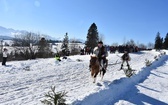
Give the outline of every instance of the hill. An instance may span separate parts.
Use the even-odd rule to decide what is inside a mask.
[[[45,99],[44,94],[48,92],[51,86],[56,86],[56,91],[64,91],[64,90],[68,92],[66,99],[66,103],[74,105],[129,105],[140,104],[147,105],[151,104],[160,105],[164,105],[168,104],[168,92],[166,92],[168,85],[167,81],[168,75],[168,71],[164,68],[168,68],[168,51],[165,50],[167,54],[161,56],[161,52],[157,52],[153,50],[151,51],[144,51],[130,54],[131,58],[130,64],[132,68],[136,70],[135,75],[129,78],[125,76],[124,72],[121,70],[117,70],[120,68],[120,64],[114,65],[109,65],[117,62],[115,61],[121,62],[119,57],[123,54],[109,54],[108,58],[109,60],[109,64],[107,72],[104,77],[103,81],[100,81],[99,75],[97,78],[97,83],[93,84],[93,79],[92,79],[88,68],[89,64],[90,55],[83,55],[69,56],[68,59],[64,59],[60,62],[56,62],[54,58],[45,59],[41,59],[22,61],[17,61],[7,62],[7,67],[0,66],[0,104],[3,105],[41,105],[40,99],[41,100]],[[145,62],[146,59],[153,62],[151,66],[146,67]],[[98,82],[103,86],[98,86],[97,84]],[[158,60],[154,59],[155,56],[157,56]]]
[[[0,26],[0,36],[2,37],[3,35],[4,38],[8,37],[6,38],[10,37],[14,37],[15,35],[19,35],[24,33],[28,31],[20,30],[15,30],[11,28],[7,28]],[[7,38],[6,40],[8,40]]]

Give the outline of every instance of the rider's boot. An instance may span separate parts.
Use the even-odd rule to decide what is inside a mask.
[[[131,69],[129,64],[127,65],[128,69]]]
[[[121,64],[121,66],[120,70],[123,69],[123,64]]]

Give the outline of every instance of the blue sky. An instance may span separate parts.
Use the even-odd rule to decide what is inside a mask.
[[[154,43],[157,32],[160,32],[161,36],[165,37],[168,32],[168,0],[0,0],[0,25],[7,28],[11,28],[19,30],[25,30],[35,32],[39,32],[42,34],[46,34],[56,38],[63,37],[67,31],[69,38],[81,39],[86,40],[87,33],[89,28],[92,23],[96,23],[98,30],[99,34],[104,37],[104,43],[107,44],[117,43],[121,44],[125,41],[132,39],[137,43],[142,43],[146,44],[150,42]]]

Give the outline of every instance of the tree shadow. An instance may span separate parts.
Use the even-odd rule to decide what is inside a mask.
[[[168,105],[168,103],[162,101],[158,99],[156,99],[152,97],[142,93],[141,94],[135,85],[129,90],[133,92],[130,94],[125,94],[124,96],[118,97],[119,98],[113,100],[110,104],[112,105],[119,101],[120,100],[124,100],[136,105],[145,105],[146,103],[152,105]],[[137,84],[144,82],[148,77],[151,73],[152,74],[158,77],[163,78],[165,77],[158,75],[151,72],[151,70],[156,69],[158,68],[156,67],[162,66],[166,63],[168,56],[166,55],[162,60],[161,58],[161,62],[157,63],[159,62],[155,62],[155,64],[154,64],[149,67],[144,68],[144,69],[143,72],[141,73],[138,74],[144,76],[143,79],[140,80]],[[139,86],[152,91],[159,92],[160,94],[160,91],[153,89],[140,85],[137,86]],[[120,83],[117,81],[112,81],[115,83]],[[142,73],[144,72],[148,72],[148,73],[145,74],[147,75],[143,75],[146,73]],[[164,73],[159,71],[161,73],[166,74],[168,73]],[[120,79],[119,81],[121,82]],[[131,97],[134,96],[136,97]]]
[[[138,55],[143,54],[146,52],[139,51],[141,52],[133,52],[130,54],[140,54]]]
[[[158,75],[154,73],[150,73],[158,77],[163,78],[165,77]]]
[[[128,90],[130,91],[125,91],[127,92],[123,94],[123,97],[122,94],[118,97],[114,99],[107,103],[108,105],[112,105],[116,104],[119,100],[124,100],[128,102],[132,105],[132,104],[137,105],[148,105],[146,104],[155,105],[168,105],[168,103],[162,101],[158,99],[151,97],[153,96],[147,96],[149,95],[140,92],[136,86],[139,86],[146,89],[147,90],[153,91],[159,93],[161,92],[158,90],[153,89],[142,85],[139,85],[139,82],[138,84],[131,87],[132,88]],[[123,81],[121,80],[115,80],[114,82],[113,80],[113,85],[115,84],[119,84]],[[115,93],[113,89],[112,91],[114,93]],[[123,104],[122,102],[121,104]]]
[[[142,85],[137,85],[139,86],[147,89],[152,91],[159,92],[160,92],[160,91],[150,88],[146,87]]]
[[[155,72],[161,73],[167,75],[168,75],[168,73],[163,72],[159,71],[157,71]]]
[[[160,91],[150,88],[140,85],[139,84],[144,82],[149,76],[151,74],[152,74],[160,78],[165,78],[163,77],[158,75],[151,72],[151,71],[156,69],[160,66],[163,66],[167,60],[168,59],[168,55],[167,55],[160,59],[159,58],[159,62],[155,62],[149,67],[144,67],[142,71],[137,74],[139,75],[135,75],[130,78],[124,77],[114,80],[110,83],[109,82],[109,81],[104,82],[104,84],[108,84],[108,88],[106,89],[104,89],[96,93],[91,94],[83,99],[84,100],[77,100],[71,104],[74,105],[88,105],[88,101],[90,105],[113,105],[117,103],[118,101],[123,100],[124,100],[135,105],[144,105],[148,104],[153,105],[168,105],[168,103],[162,101],[158,99],[153,98],[152,96],[147,96],[149,95],[140,92],[136,86],[138,86],[137,85],[149,90],[152,91],[160,93]],[[96,98],[96,102],[95,100]]]
[[[131,93],[130,97],[128,96],[124,96],[121,98],[117,100],[124,100],[129,102],[130,103],[137,105],[144,105],[148,104],[153,105],[168,105],[168,103],[166,103],[157,99],[154,98],[145,94],[141,93],[139,93],[139,89],[138,91],[137,87],[135,87],[130,90],[134,89],[132,90],[134,90],[132,94]],[[140,86],[150,90],[154,91],[159,92],[159,91],[152,89],[142,86]],[[115,104],[116,102],[117,101],[113,102],[112,101],[111,105]],[[131,96],[133,93],[135,97],[131,97]]]

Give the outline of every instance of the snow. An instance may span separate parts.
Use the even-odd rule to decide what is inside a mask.
[[[102,82],[100,76],[97,77],[96,83],[93,83],[93,79],[90,74],[89,65],[90,55],[83,55],[69,56],[68,59],[64,59],[60,62],[56,62],[54,58],[45,59],[41,59],[22,61],[15,61],[7,62],[7,66],[0,66],[0,105],[42,105],[41,100],[45,99],[44,95],[50,90],[51,86],[55,86],[57,91],[65,91],[69,93],[67,93],[66,102],[67,104],[78,105],[137,105],[168,105],[168,81],[167,83],[168,75],[168,51],[164,49],[161,53],[154,50],[150,51],[144,51],[130,54],[131,58],[130,64],[132,68],[136,70],[134,75],[130,78],[126,77],[123,71],[119,69],[121,64],[111,65],[117,61],[121,62],[119,57],[123,54],[109,54],[108,58],[109,62],[108,70],[104,77]],[[146,67],[145,63],[145,59],[151,60],[153,65]],[[160,55],[163,51],[166,52],[166,55]],[[153,59],[156,56],[158,56],[158,60]],[[101,84],[102,86],[97,85]],[[124,66],[126,67],[126,63]]]

